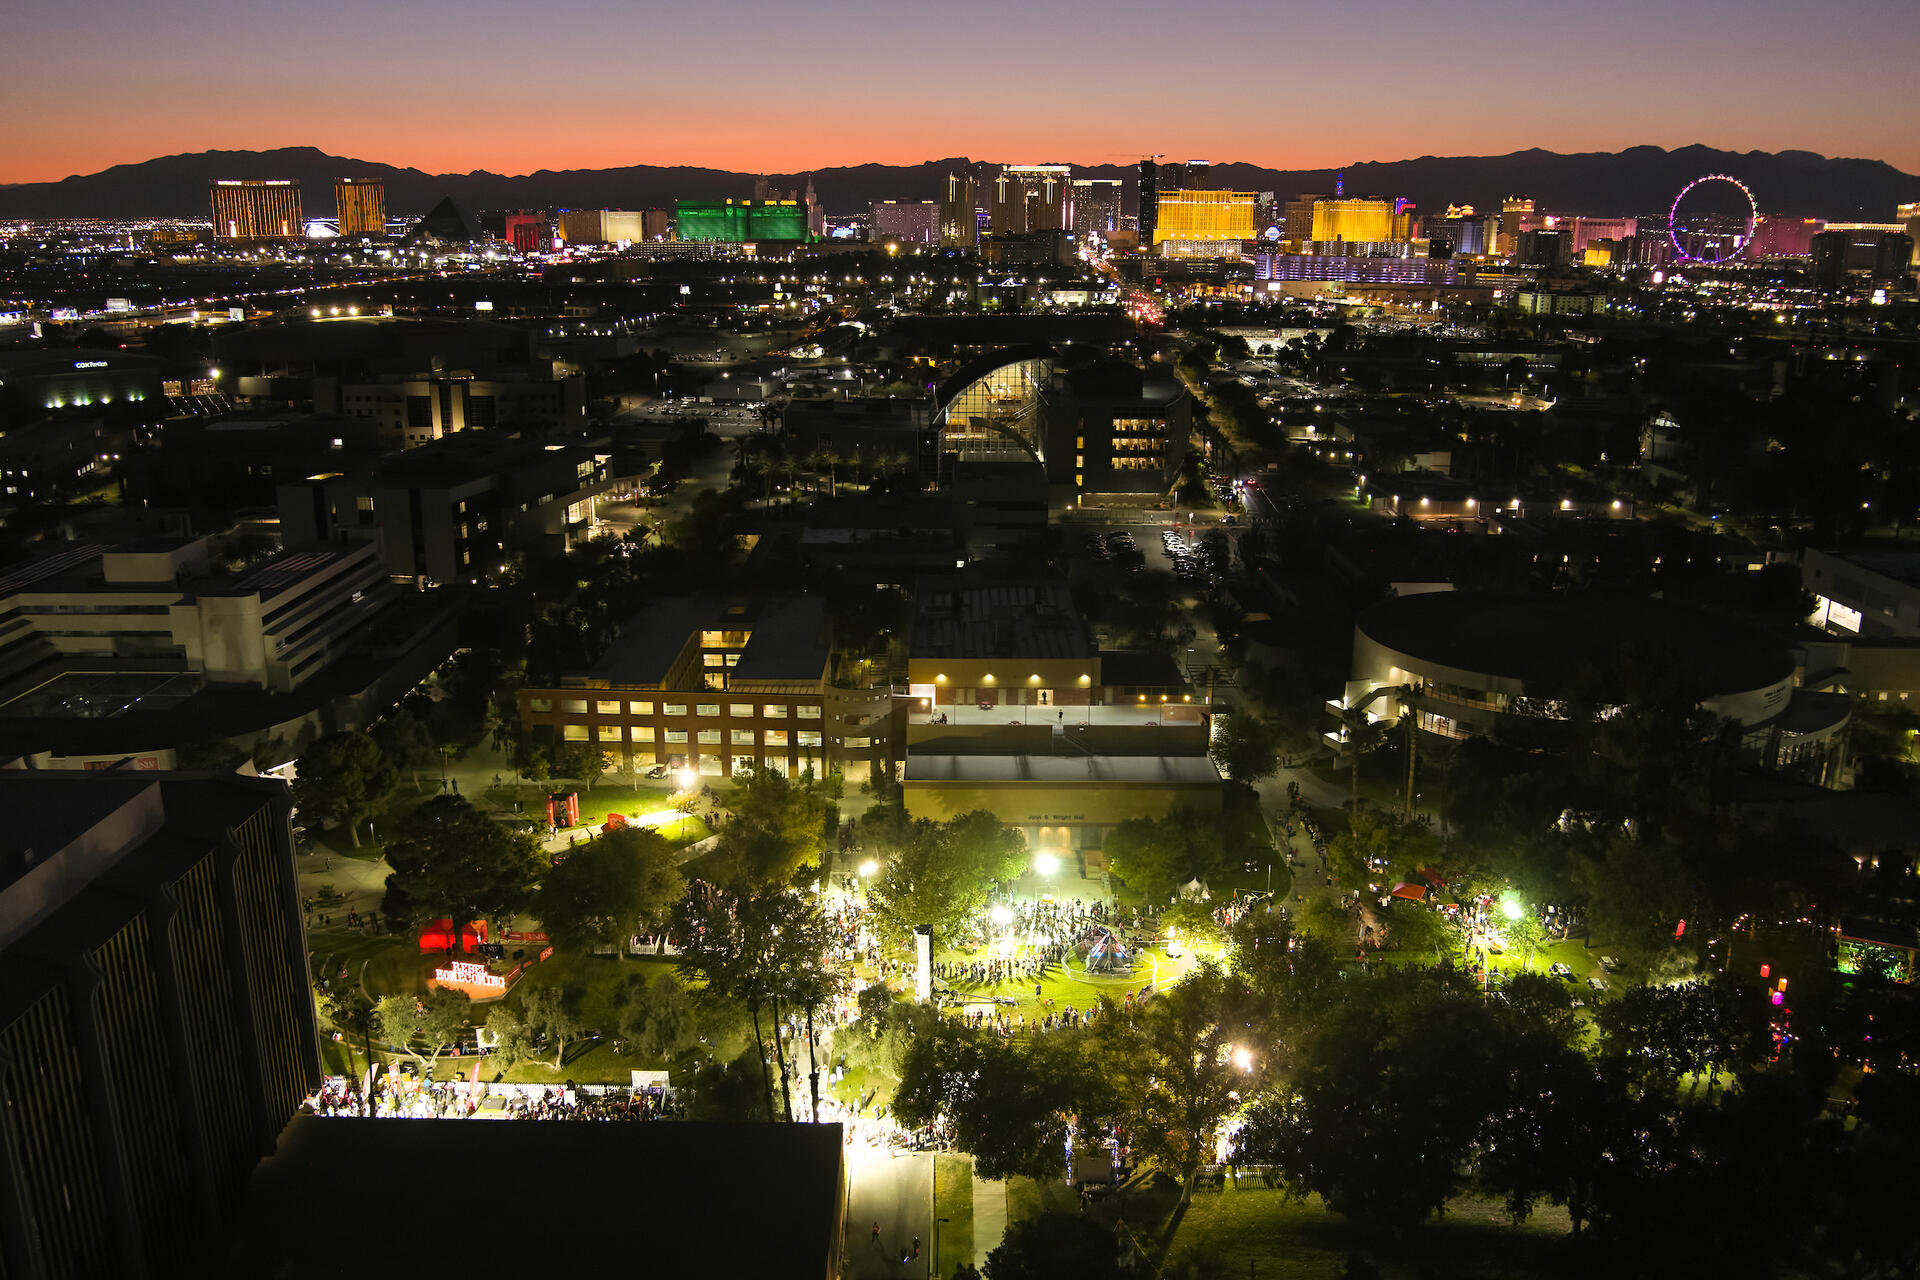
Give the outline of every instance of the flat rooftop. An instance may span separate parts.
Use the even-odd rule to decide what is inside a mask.
[[[1027,755],[927,755],[910,752],[904,764],[904,782],[1017,782],[1047,784],[1220,784],[1223,777],[1208,756],[1049,756]]]
[[[822,1280],[838,1273],[844,1193],[841,1125],[686,1122],[480,1121],[297,1116],[251,1179],[237,1239],[224,1263],[207,1274],[300,1280],[362,1271],[359,1260],[474,1260],[487,1275],[540,1275],[559,1269],[577,1275],[628,1273],[653,1259],[670,1271],[747,1271],[766,1280]],[[316,1237],[314,1208],[365,1182],[371,1170],[422,1178],[418,1204],[355,1215],[348,1242],[337,1248]],[[488,1174],[522,1170],[537,1194],[517,1206],[509,1187]],[[491,1213],[531,1213],[532,1219],[504,1230],[484,1229]],[[542,1205],[559,1209],[559,1219],[541,1227]],[[453,1188],[449,1202],[434,1182]]]
[[[821,680],[828,660],[823,602],[815,598],[795,596],[768,599],[734,615],[725,601],[714,598],[680,597],[659,601],[629,619],[601,659],[589,670],[588,677],[615,685],[661,685],[691,637],[701,630],[749,631],[751,635],[729,677],[736,681]]]
[[[910,656],[919,658],[1088,658],[1094,652],[1066,585],[1061,582],[976,582],[947,579],[924,583],[917,596]]]

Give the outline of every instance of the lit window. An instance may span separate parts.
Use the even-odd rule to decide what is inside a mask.
[[[762,717],[769,719],[783,719],[788,717],[788,707],[784,704],[767,704],[762,707]]]
[[[561,710],[568,713],[585,714],[587,707],[584,699],[564,699],[561,703]]]
[[[684,744],[688,742],[688,731],[681,729],[669,729],[664,731],[664,741],[668,744]]]
[[[799,730],[797,734],[797,744],[802,747],[820,747],[822,743],[822,735],[820,731]]]
[[[697,704],[696,714],[701,717],[718,717],[721,713],[720,704]]]
[[[617,700],[596,700],[596,713],[604,715],[616,715],[621,713],[621,703]]]
[[[628,706],[629,714],[640,715],[651,715],[653,711],[653,704],[649,701],[629,701]]]
[[[735,703],[729,705],[729,714],[736,718],[751,718],[754,713],[754,705],[749,703]]]
[[[589,740],[589,726],[582,724],[569,724],[562,727],[562,740],[569,742],[584,742]]]
[[[703,729],[698,731],[698,742],[703,745],[718,745],[721,741],[721,731],[716,729]]]
[[[822,708],[817,705],[800,705],[797,709],[797,715],[798,719],[817,720],[822,719]]]
[[[552,712],[552,700],[548,698],[529,698],[528,703],[529,712],[541,713]]]
[[[619,743],[623,741],[623,732],[621,726],[613,725],[603,725],[598,728],[598,741],[605,743]]]
[[[752,730],[744,729],[733,729],[731,733],[731,742],[735,745],[744,745],[749,746],[754,745],[755,735]]]
[[[764,745],[768,748],[787,748],[790,744],[789,730],[779,729],[770,729],[765,731],[765,741]]]
[[[662,711],[664,715],[671,717],[684,717],[687,713],[687,704],[663,704]]]

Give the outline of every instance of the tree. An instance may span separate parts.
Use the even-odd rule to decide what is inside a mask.
[[[392,869],[381,908],[390,919],[410,927],[441,918],[451,919],[457,927],[471,920],[489,920],[501,927],[526,905],[534,878],[539,872],[539,847],[531,836],[494,822],[457,795],[432,796],[398,824],[385,854]]]
[[[361,732],[343,732],[319,738],[299,757],[293,790],[295,802],[302,812],[329,828],[346,824],[354,847],[359,847],[358,822],[381,811],[397,782],[397,772],[372,738]]]
[[[439,986],[420,996],[409,994],[392,994],[384,997],[375,1005],[374,1016],[380,1032],[397,1051],[406,1053],[422,1066],[424,1075],[430,1078],[439,1055],[448,1047],[456,1044],[469,1016],[470,1001],[464,993]],[[425,1052],[415,1046],[416,1039],[424,1044]]]
[[[666,840],[652,829],[629,827],[605,833],[572,851],[563,861],[546,872],[530,906],[555,942],[571,949],[611,943],[619,957],[627,954],[629,937],[653,931],[667,921],[674,906],[686,895],[686,881]]]
[[[620,1006],[620,1033],[623,1041],[650,1059],[671,1059],[696,1043],[698,1036],[696,1012],[693,998],[672,974],[659,974],[651,983],[635,977],[626,984]]]
[[[1278,767],[1278,736],[1267,722],[1244,711],[1217,714],[1209,753],[1214,762],[1232,782],[1250,787],[1260,779],[1272,775]]]
[[[739,1002],[747,1009],[760,1055],[769,1113],[772,1109],[772,1079],[766,1068],[766,1039],[761,1013],[770,1010],[775,1024],[774,1055],[779,1064],[786,1118],[792,1120],[790,1078],[779,1029],[782,1003],[809,1013],[833,996],[838,975],[822,961],[833,934],[815,902],[785,887],[745,893],[713,893],[685,910],[682,930],[688,938],[679,961],[681,971],[700,980],[714,996]]]
[[[725,805],[730,815],[708,860],[717,883],[736,890],[788,885],[802,868],[818,864],[833,817],[832,808],[810,775],[794,781],[773,770],[751,769],[734,777],[734,784],[725,795]]]
[[[1070,1054],[1058,1050],[1068,1037],[1044,1037],[1023,1043],[1007,1040],[988,1028],[977,1028],[958,1020],[943,1017],[908,1041],[893,1102],[896,1117],[911,1129],[926,1126],[943,1117],[957,1147],[975,1157],[976,1175],[994,1180],[1022,1176],[1043,1180],[1063,1175],[1069,1111],[1073,1110],[1077,1084]]]
[[[418,770],[437,761],[439,752],[433,736],[426,725],[403,707],[375,725],[369,734],[379,746],[384,758],[397,770],[407,770],[417,791],[421,789]]]
[[[1047,1213],[1012,1224],[994,1249],[988,1254],[984,1267],[985,1280],[1057,1280],[1068,1275],[1080,1280],[1116,1280],[1123,1275],[1119,1250],[1112,1232],[1085,1217],[1058,1213]]]
[[[1465,984],[1414,971],[1378,976],[1352,992],[1305,1041],[1293,1080],[1255,1103],[1237,1141],[1238,1160],[1276,1165],[1293,1195],[1320,1194],[1330,1208],[1371,1228],[1398,1234],[1437,1211],[1456,1193],[1486,1118],[1498,1104],[1505,1053],[1496,1035],[1495,1016]]]
[[[1238,1092],[1255,1081],[1236,1059],[1245,1031],[1245,1018],[1234,1016],[1246,1004],[1244,990],[1208,960],[1182,981],[1123,1014],[1102,1015],[1093,1026],[1098,1056],[1115,1066],[1115,1097],[1137,1149],[1180,1178],[1184,1197],[1189,1196],[1199,1165],[1211,1160],[1218,1126],[1237,1104]]]
[[[972,811],[941,825],[924,819],[906,824],[896,849],[878,879],[870,886],[869,895],[877,926],[894,942],[904,942],[919,924],[933,927],[937,936],[955,936],[984,907],[995,881],[1016,879],[1027,861],[1024,840],[1018,829],[1006,827],[986,811]]]
[[[533,1048],[531,1035],[525,1021],[503,1002],[488,1013],[484,1026],[488,1050],[503,1071],[532,1056]]]
[[[1131,819],[1121,823],[1106,838],[1104,851],[1115,875],[1150,899],[1165,900],[1190,880],[1215,878],[1248,852],[1244,835],[1218,817],[1182,807],[1174,807],[1163,820]]]
[[[557,1072],[563,1066],[566,1043],[581,1033],[583,1025],[573,1010],[571,994],[557,986],[544,985],[535,987],[523,999],[523,1012],[528,1031],[536,1039],[543,1038],[553,1046],[556,1055],[548,1068]]]

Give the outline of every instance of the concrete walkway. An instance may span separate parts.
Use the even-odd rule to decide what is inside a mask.
[[[984,1268],[988,1254],[1001,1243],[1008,1224],[1008,1191],[1006,1182],[984,1180],[976,1173],[972,1185],[972,1226],[974,1250],[973,1264],[977,1267]]]

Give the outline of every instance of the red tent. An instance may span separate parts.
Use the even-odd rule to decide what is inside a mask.
[[[1395,886],[1391,892],[1391,896],[1414,901],[1424,901],[1427,896],[1428,890],[1423,886],[1405,882],[1401,882]]]
[[[629,824],[625,816],[616,812],[608,813],[606,821],[601,829],[603,834],[610,833],[626,828]]]
[[[451,919],[443,918],[432,922],[420,935],[419,947],[422,952],[449,951],[453,949],[456,940]],[[489,941],[486,921],[472,921],[460,929],[457,941],[462,951],[471,954],[479,945]]]

